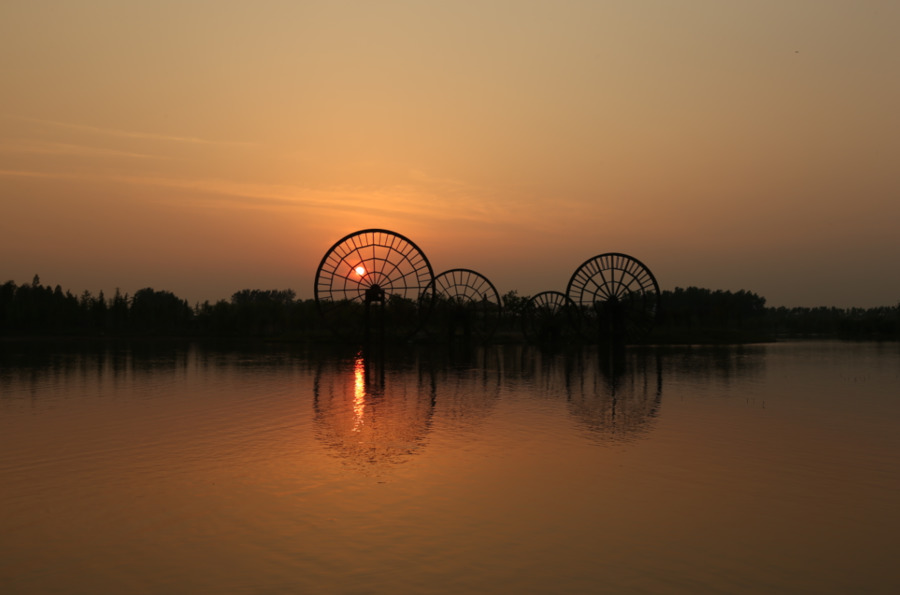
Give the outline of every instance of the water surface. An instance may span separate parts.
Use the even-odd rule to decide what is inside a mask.
[[[896,344],[813,342],[718,348],[631,349],[616,363],[590,350],[549,353],[521,346],[501,346],[454,353],[421,350],[381,357],[274,349],[222,349],[158,345],[80,350],[3,346],[0,373],[0,593],[493,593],[891,593],[899,591],[900,475],[900,347]]]

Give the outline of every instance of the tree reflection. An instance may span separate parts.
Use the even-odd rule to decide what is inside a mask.
[[[764,344],[752,345],[723,345],[672,347],[662,348],[666,363],[666,370],[669,375],[686,376],[694,380],[701,378],[728,383],[735,379],[752,377],[761,375],[765,369],[768,346]]]

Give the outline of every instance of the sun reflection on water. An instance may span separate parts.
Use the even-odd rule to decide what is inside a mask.
[[[354,432],[359,432],[364,423],[365,404],[366,392],[365,365],[365,361],[361,354],[358,354],[354,362],[354,397],[353,406],[354,420],[352,430]]]

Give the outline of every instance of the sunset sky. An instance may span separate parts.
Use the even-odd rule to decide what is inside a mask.
[[[437,273],[456,267],[475,268],[502,292],[562,291],[580,263],[603,252],[625,252],[645,262],[664,289],[692,286],[757,292],[772,306],[880,306],[900,303],[900,3],[895,0],[395,1],[59,1],[5,0],[0,6],[0,280],[27,283],[38,273],[44,284],[80,292],[132,292],[143,287],[172,291],[192,303],[225,299],[240,289],[290,289],[311,298],[317,264],[336,240],[360,228],[386,228],[407,236],[422,248]]]

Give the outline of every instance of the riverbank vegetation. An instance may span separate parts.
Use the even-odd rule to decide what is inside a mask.
[[[290,340],[328,340],[332,336],[313,299],[297,299],[295,291],[247,289],[237,291],[227,300],[191,304],[168,291],[143,288],[130,295],[117,290],[110,298],[101,291],[95,295],[87,291],[77,296],[59,286],[44,286],[36,275],[31,283],[19,285],[10,280],[0,286],[0,337],[133,337],[260,338]],[[662,291],[658,320],[646,341],[654,343],[731,343],[769,341],[781,338],[827,338],[900,340],[900,304],[876,308],[796,307],[767,307],[763,297],[748,291],[736,292],[689,287]],[[511,290],[502,297],[504,307],[496,337],[501,340],[521,340],[521,322],[529,298]]]

